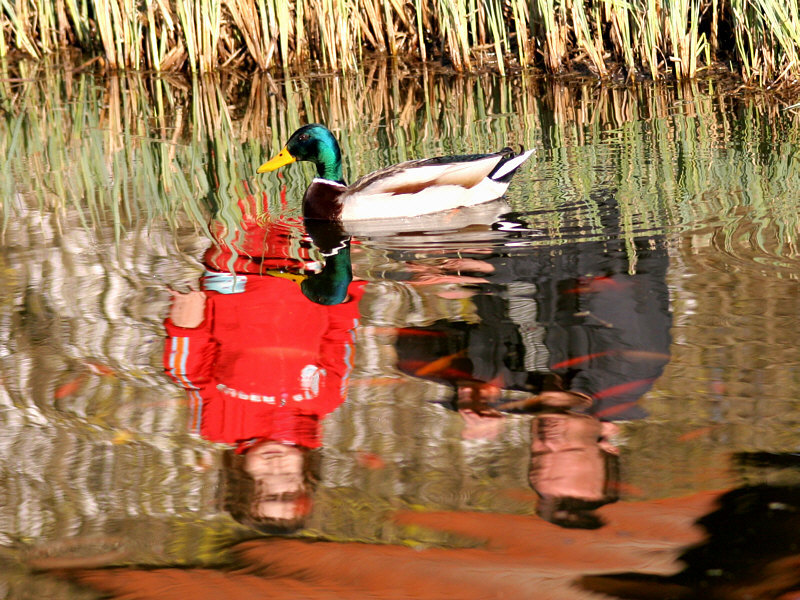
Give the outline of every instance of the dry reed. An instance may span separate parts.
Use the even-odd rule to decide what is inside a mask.
[[[458,70],[493,69],[504,75],[509,68],[539,67],[552,74],[581,67],[602,78],[617,74],[630,80],[637,76],[691,78],[713,64],[726,64],[752,84],[795,83],[800,75],[800,18],[797,2],[781,3],[774,0],[543,0],[333,0],[175,0],[0,0],[0,58],[15,51],[38,58],[69,46],[102,56],[110,69],[207,72],[224,67],[297,70],[350,71],[360,68],[367,53],[387,54],[413,60],[441,60]]]

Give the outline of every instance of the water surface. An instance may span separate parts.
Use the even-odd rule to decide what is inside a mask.
[[[383,66],[355,78],[172,81],[27,71],[2,81],[2,251],[0,257],[2,506],[0,510],[1,588],[7,597],[92,597],[93,592],[31,571],[30,566],[226,566],[234,543],[260,534],[234,521],[224,506],[228,447],[207,441],[190,427],[193,398],[163,374],[162,357],[171,290],[198,289],[208,249],[241,241],[246,222],[284,236],[280,247],[310,274],[327,259],[304,235],[299,206],[311,170],[294,164],[278,175],[254,176],[254,171],[302,122],[325,122],[341,140],[348,180],[402,159],[523,146],[537,152],[517,173],[503,203],[413,227],[356,229],[348,252],[360,293],[342,394],[323,426],[311,509],[295,536],[341,543],[395,544],[419,549],[482,548],[490,530],[500,551],[502,581],[554,580],[560,585],[541,597],[578,597],[578,576],[611,572],[686,573],[680,585],[746,576],[757,560],[709,565],[700,549],[679,563],[672,559],[703,535],[650,531],[642,524],[675,521],[684,527],[713,509],[713,494],[746,488],[755,523],[783,518],[797,504],[798,380],[798,116],[765,98],[744,97],[711,80],[684,87],[646,85],[630,89],[551,84],[526,79],[399,77]],[[543,389],[565,389],[580,380],[595,402],[577,410],[618,426],[608,438],[619,450],[612,503],[589,511],[603,527],[574,534],[542,519],[541,498],[531,487],[533,437],[543,415],[517,409],[487,420],[457,411],[458,387],[491,389],[491,406],[520,402]],[[557,553],[556,544],[606,544],[607,563]],[[707,546],[737,524],[736,495],[719,509],[723,526],[707,525]],[[380,585],[322,570],[322,581],[382,597]],[[435,597],[454,585],[442,567],[440,587],[404,588],[406,596]],[[766,548],[762,555],[797,553],[774,537],[745,543]],[[300,329],[320,305],[311,302],[305,317],[294,307],[286,318]],[[264,365],[279,379],[286,356],[265,354]],[[548,549],[524,545],[544,534],[556,536]],[[295,598],[285,581],[270,592]],[[299,297],[293,281],[279,277],[288,294]]]

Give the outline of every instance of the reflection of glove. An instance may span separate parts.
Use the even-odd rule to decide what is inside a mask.
[[[204,321],[206,296],[204,292],[194,290],[187,293],[182,293],[170,289],[169,292],[173,299],[169,314],[169,318],[175,326],[186,328],[196,328]]]

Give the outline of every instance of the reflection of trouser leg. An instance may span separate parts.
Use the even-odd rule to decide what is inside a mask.
[[[529,372],[547,372],[549,363],[549,353],[544,342],[546,332],[543,326],[537,321],[538,313],[537,303],[534,297],[537,289],[535,284],[527,282],[513,282],[508,284],[509,301],[508,310],[510,320],[518,326],[521,338],[525,347],[525,355],[524,362],[525,370]]]

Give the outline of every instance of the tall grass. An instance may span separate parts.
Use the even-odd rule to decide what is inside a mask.
[[[800,75],[800,19],[797,2],[782,3],[777,0],[446,0],[296,0],[76,0],[0,0],[0,57],[17,51],[37,58],[70,47],[102,55],[109,68],[207,72],[224,67],[301,70],[348,71],[359,70],[368,54],[375,53],[422,61],[444,61],[460,72],[489,68],[504,74],[511,68],[538,67],[550,73],[586,68],[602,79],[616,74],[631,80],[637,76],[691,78],[714,63],[727,65],[754,84],[793,83]]]

